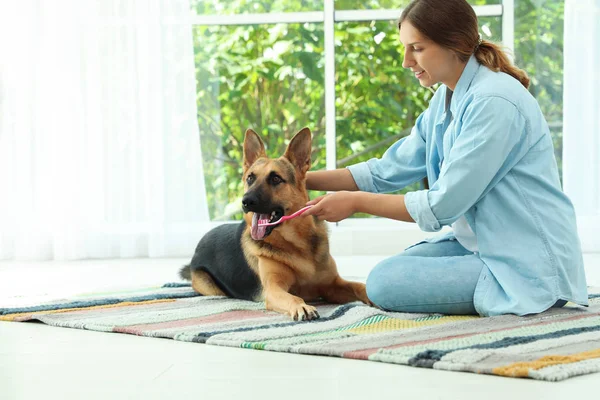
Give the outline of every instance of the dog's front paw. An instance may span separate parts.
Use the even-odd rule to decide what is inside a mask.
[[[288,313],[292,318],[292,319],[296,321],[300,321],[318,319],[320,316],[316,308],[312,306],[303,303],[294,306]]]

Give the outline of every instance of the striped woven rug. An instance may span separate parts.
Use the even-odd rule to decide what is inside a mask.
[[[437,314],[389,313],[358,303],[342,305],[316,304],[321,318],[313,321],[295,322],[280,314],[264,310],[264,304],[219,297],[200,297],[186,284],[173,283],[158,287],[115,293],[103,293],[79,296],[72,299],[19,308],[0,308],[0,320],[15,321],[38,320],[48,325],[164,338],[215,345],[305,354],[333,356],[407,365],[418,367],[558,381],[571,377],[600,371],[600,293],[591,292],[589,309],[569,304],[561,309],[553,309],[541,314],[524,317],[510,315],[487,318],[468,316],[446,316]]]

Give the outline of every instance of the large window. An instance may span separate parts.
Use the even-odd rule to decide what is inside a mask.
[[[271,155],[281,155],[293,133],[308,125],[313,132],[313,169],[342,167],[380,155],[394,141],[408,134],[416,118],[428,105],[432,92],[421,87],[411,74],[402,67],[403,50],[399,43],[396,21],[408,0],[262,1],[231,0],[225,1],[194,0],[192,4],[197,72],[198,113],[210,214],[213,220],[240,219],[242,141],[245,130],[250,127],[261,133]],[[557,157],[560,167],[562,143],[562,27],[563,1],[519,0],[471,0],[480,22],[480,31],[483,38],[503,43],[513,53],[517,64],[529,72],[532,78],[531,91],[539,101],[553,132]],[[419,188],[419,182],[403,191]]]

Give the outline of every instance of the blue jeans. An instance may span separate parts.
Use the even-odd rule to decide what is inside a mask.
[[[407,249],[402,253],[382,261],[371,271],[367,279],[366,288],[369,299],[382,309],[401,312],[436,313],[460,315],[477,314],[473,301],[475,289],[484,264],[477,254],[467,250],[456,240],[434,243],[420,243]],[[560,299],[553,307],[562,307],[566,302]]]
[[[475,288],[484,264],[478,256],[464,248],[457,240],[434,243],[420,243],[407,249],[402,253],[382,261],[370,272],[366,284],[367,294],[370,300],[383,309],[392,311],[453,314],[477,314],[473,302]]]

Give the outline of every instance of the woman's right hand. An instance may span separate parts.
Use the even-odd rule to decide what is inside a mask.
[[[312,205],[313,207],[304,212],[304,215],[312,215],[317,216],[318,219],[333,222],[338,222],[351,216],[356,212],[356,195],[358,192],[341,191],[320,196],[306,203],[306,205]]]

